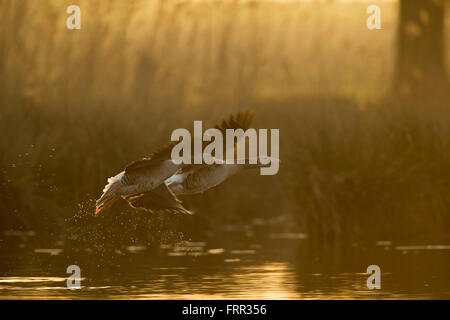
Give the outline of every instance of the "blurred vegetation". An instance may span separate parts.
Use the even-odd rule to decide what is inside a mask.
[[[389,96],[394,65],[397,13],[396,3],[382,2],[383,30],[371,32],[365,28],[365,4],[319,3],[288,3],[224,1],[76,1],[82,8],[82,30],[66,30],[64,9],[74,1],[2,0],[0,14],[0,213],[1,229],[33,229],[46,239],[69,236],[74,241],[115,244],[163,241],[207,233],[211,225],[248,222],[256,218],[291,217],[310,237],[320,239],[388,239],[450,233],[450,122],[449,97],[443,93],[418,102]],[[212,125],[237,110],[256,109],[255,128],[280,128],[281,168],[277,176],[261,176],[256,172],[246,172],[203,194],[183,199],[197,214],[191,218],[151,216],[120,204],[98,219],[93,218],[93,200],[99,196],[107,178],[120,171],[129,162],[147,154],[169,139],[172,129],[192,126],[192,121],[201,119]]]

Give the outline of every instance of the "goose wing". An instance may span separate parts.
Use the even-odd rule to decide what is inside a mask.
[[[214,127],[218,129],[225,135],[226,129],[238,129],[240,128],[244,130],[248,129],[251,122],[254,116],[254,110],[244,112],[240,112],[235,115],[230,116],[228,119],[224,120],[219,124]]]
[[[124,170],[126,174],[131,174],[138,171],[142,170],[146,170],[154,166],[160,165],[164,161],[170,159],[171,153],[172,148],[179,142],[174,141],[168,143],[161,148],[154,151],[148,156],[144,158],[134,161],[126,166]]]
[[[159,165],[162,161],[170,159],[171,155],[171,151],[174,146],[179,143],[176,141],[171,141],[162,147],[154,151],[146,157],[133,162],[126,166],[125,173],[128,174],[138,171],[142,170],[146,170],[153,166]],[[218,129],[224,134],[226,133],[226,129],[236,129],[241,128],[245,130],[249,127],[254,115],[254,110],[244,112],[240,112],[235,115],[233,115],[213,127]],[[203,149],[207,144],[207,142],[204,142]]]
[[[224,120],[218,124],[213,127],[223,132],[222,133],[224,137],[226,133],[226,129],[235,129],[233,130],[240,129],[246,130],[249,128],[254,116],[254,110],[250,110],[245,112],[240,112],[234,115],[232,115],[227,119]],[[205,164],[192,164],[188,165],[185,165],[180,169],[178,173],[182,173],[184,172],[191,171],[194,167],[205,166]],[[204,141],[203,144],[203,150],[210,142]],[[235,146],[236,148],[236,143]]]
[[[125,198],[132,207],[140,209],[153,213],[164,213],[187,214],[192,214],[182,206],[182,203],[168,187],[164,183],[160,185],[160,186],[149,192],[139,194],[131,196]]]

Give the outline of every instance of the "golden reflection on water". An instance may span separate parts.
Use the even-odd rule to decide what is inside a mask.
[[[0,293],[3,299],[15,299],[19,298],[30,299],[60,299],[81,298],[104,298],[127,299],[296,299],[300,298],[295,288],[295,279],[294,270],[287,263],[276,262],[255,266],[241,266],[234,269],[234,273],[228,276],[223,274],[207,275],[200,275],[197,282],[184,279],[179,276],[180,268],[155,268],[156,271],[162,272],[159,278],[144,282],[134,283],[128,286],[111,286],[83,287],[78,290],[70,290],[62,285],[66,279],[62,277],[0,277]],[[169,283],[170,291],[164,287]],[[30,283],[36,283],[29,287]],[[182,267],[181,271],[187,269]]]
[[[118,248],[101,254],[85,251],[76,251],[71,255],[69,248],[23,250],[20,254],[9,255],[0,258],[0,299],[201,299],[265,299],[269,300],[292,299],[448,299],[450,294],[448,266],[450,262],[450,246],[447,242],[430,244],[416,243],[396,243],[387,240],[377,241],[370,245],[330,247],[315,247],[307,243],[307,237],[297,232],[286,233],[278,232],[242,241],[238,235],[226,242],[220,241],[226,237],[222,234],[205,242],[186,241],[170,245],[162,245],[156,253],[143,246],[131,246]],[[368,290],[366,282],[368,276],[365,272],[367,265],[380,264],[382,272],[382,290]],[[65,274],[67,266],[74,263],[81,266],[81,289],[69,289],[65,286],[68,275]]]
[[[170,280],[171,286],[169,293],[162,290],[154,291],[155,284],[149,284],[154,290],[147,290],[146,285],[141,283],[141,288],[135,293],[125,292],[125,295],[120,295],[115,298],[122,299],[167,299],[171,300],[180,299],[274,299],[298,299],[299,296],[295,289],[295,279],[294,270],[287,263],[277,262],[273,262],[255,266],[240,266],[232,269],[235,271],[230,275],[218,274],[200,276],[198,281],[187,282],[183,279],[179,279],[178,274],[166,275],[163,276],[164,279],[160,282],[162,286]],[[167,280],[170,275],[174,279]]]
[[[366,273],[343,273],[331,275],[316,273],[308,276],[324,283],[337,282],[341,284],[337,290],[331,292],[328,286],[303,292],[294,268],[287,263],[281,262],[271,262],[260,265],[235,267],[231,274],[218,273],[214,274],[200,274],[196,277],[183,277],[182,272],[192,271],[187,268],[173,267],[161,267],[153,268],[153,271],[160,273],[157,278],[143,281],[135,281],[125,285],[81,286],[81,290],[66,289],[65,284],[66,278],[60,277],[0,277],[0,296],[4,299],[147,299],[154,300],[165,299],[172,300],[195,299],[207,299],[211,300],[226,299],[260,299],[264,300],[295,299],[372,299],[381,296],[379,292],[369,291],[365,286]],[[397,299],[406,298],[403,294],[390,294],[388,298]],[[408,298],[415,298],[410,294]]]
[[[66,281],[66,278],[58,277],[0,277],[0,284],[7,283],[25,283],[44,282],[57,282]]]

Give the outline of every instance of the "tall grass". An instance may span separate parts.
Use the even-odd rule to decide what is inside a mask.
[[[178,230],[200,233],[215,224],[286,215],[296,218],[300,228],[317,238],[367,238],[412,237],[448,232],[449,172],[448,97],[440,97],[430,105],[405,105],[396,101],[382,102],[389,89],[395,51],[396,4],[382,2],[384,32],[369,32],[365,27],[365,5],[334,3],[288,3],[225,1],[77,1],[82,10],[82,30],[65,29],[66,9],[73,1],[4,0],[1,4],[0,35],[0,151],[0,213],[2,229],[20,228],[40,230],[40,234],[57,236],[70,233],[69,226],[76,225],[76,234],[98,241],[120,233],[120,241],[153,241],[179,235]],[[255,173],[245,173],[204,194],[183,200],[199,213],[189,222],[147,216],[119,204],[109,215],[95,220],[89,215],[107,177],[118,172],[129,162],[147,154],[166,141],[174,128],[192,126],[192,120],[200,119],[212,124],[235,111],[256,108],[255,127],[280,128],[282,166],[278,176],[262,177]]]

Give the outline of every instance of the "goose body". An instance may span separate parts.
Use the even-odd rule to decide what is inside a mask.
[[[244,165],[234,164],[213,164],[211,165],[203,165],[195,166],[184,172],[176,174],[165,181],[166,185],[177,195],[193,194],[203,192],[223,182],[242,169],[243,169]]]
[[[164,182],[169,177],[178,171],[183,165],[176,164],[170,159],[159,161],[156,163],[146,164],[142,170],[135,170],[128,173],[126,172],[121,180],[124,184],[120,191],[120,195],[124,196],[148,192],[153,190]]]
[[[181,169],[181,172],[175,174],[165,181],[165,183],[175,195],[183,195],[200,193],[220,184],[229,178],[242,170],[259,168],[266,165],[261,164],[259,157],[255,163],[235,164],[220,163],[218,160],[216,164],[210,165],[199,165]],[[265,163],[269,161],[278,161],[280,160],[270,157],[264,157]]]

